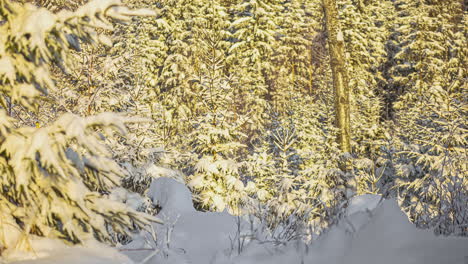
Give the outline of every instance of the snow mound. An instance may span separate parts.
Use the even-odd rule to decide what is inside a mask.
[[[352,235],[352,239],[347,249],[343,263],[353,264],[370,263],[393,264],[393,263],[410,264],[438,264],[442,263],[461,264],[466,264],[468,260],[468,239],[464,238],[435,236],[433,231],[417,229],[408,219],[406,215],[402,212],[395,200],[384,200],[381,205],[374,210],[367,224],[358,232]]]
[[[304,258],[306,263],[315,263],[324,264],[328,263],[345,264],[370,264],[374,263],[385,264],[439,264],[443,263],[460,264],[465,264],[468,259],[468,239],[455,237],[436,237],[431,230],[424,230],[418,229],[408,220],[407,216],[403,213],[394,199],[381,200],[379,196],[366,195],[354,198],[347,212],[347,217],[312,244],[309,252]]]
[[[454,237],[436,237],[431,230],[420,230],[410,223],[394,199],[384,200],[380,195],[363,195],[352,199],[342,220],[307,246],[299,241],[292,241],[282,247],[252,239],[238,255],[236,249],[236,238],[241,232],[236,224],[239,219],[226,213],[198,212],[193,207],[191,193],[184,184],[169,178],[153,179],[148,195],[163,208],[158,216],[164,220],[164,225],[153,225],[154,233],[143,231],[129,244],[121,247],[120,252],[97,243],[84,246],[74,247],[34,241],[33,247],[39,259],[14,262],[16,264],[57,264],[62,263],[79,264],[111,264],[115,263],[126,264],[134,263],[159,264],[273,264],[296,263],[333,264],[446,264],[468,264],[468,238]],[[125,192],[115,191],[116,199],[125,198]]]
[[[382,200],[382,196],[380,195],[366,194],[352,198],[350,202],[346,211],[346,218],[342,221],[347,225],[351,232],[355,232],[359,230],[368,223],[372,215],[372,211],[376,209],[379,204]]]
[[[374,210],[382,199],[382,195],[366,194],[362,195],[352,198],[349,204],[346,212],[348,217],[356,213],[368,212],[369,211]]]
[[[331,228],[305,249],[296,242],[292,242],[281,248],[269,246],[264,244],[252,243],[241,255],[220,263],[225,264],[271,264],[294,263],[334,264],[441,264],[468,264],[468,239],[459,237],[436,237],[431,230],[421,230],[416,228],[407,218],[394,199],[384,200],[379,195],[363,195],[351,200],[345,217],[338,225]]]
[[[122,248],[127,255],[138,262],[142,261],[145,257],[151,254],[151,251],[142,252],[134,251],[134,249],[151,247],[157,243],[161,252],[150,259],[148,263],[168,264],[203,263],[219,263],[215,260],[226,255],[223,253],[231,248],[231,242],[230,237],[234,237],[236,232],[235,217],[227,213],[201,212],[195,210],[193,206],[191,193],[185,185],[171,178],[157,178],[152,181],[148,194],[155,204],[159,204],[162,208],[158,216],[164,221],[164,225],[154,225],[153,227],[156,232],[157,242],[148,234],[143,234],[137,239]]]
[[[171,214],[195,212],[196,211],[193,206],[192,195],[190,191],[184,184],[177,181],[171,178],[167,178],[161,177],[162,178],[153,179],[147,194],[152,200],[155,203],[159,205],[162,209],[160,214]]]
[[[156,255],[147,263],[170,264],[204,264],[208,263],[219,264],[272,264],[295,263],[334,264],[401,264],[438,264],[442,263],[465,264],[468,258],[468,238],[437,237],[429,230],[419,230],[410,222],[394,200],[385,200],[379,195],[364,195],[353,198],[350,202],[344,217],[337,226],[333,227],[306,247],[299,242],[293,241],[282,247],[277,247],[269,243],[254,240],[244,248],[241,254],[237,256],[232,242],[238,232],[236,228],[236,217],[223,213],[198,212],[193,209],[190,190],[183,184],[169,178],[160,178],[152,181],[149,195],[162,206],[162,210],[159,216],[165,220],[165,226],[155,226],[160,244],[169,244],[164,248],[165,253]],[[135,260],[141,261],[145,255],[128,253]]]

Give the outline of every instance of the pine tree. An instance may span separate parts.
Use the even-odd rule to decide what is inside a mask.
[[[0,117],[0,169],[1,173],[0,210],[2,221],[0,225],[0,233],[8,235],[0,237],[0,247],[8,249],[27,249],[28,245],[27,240],[33,235],[62,239],[72,243],[79,243],[94,237],[101,241],[110,241],[112,232],[128,233],[132,226],[140,228],[152,221],[158,220],[134,211],[119,203],[111,201],[105,197],[109,190],[118,185],[123,173],[121,169],[113,159],[102,141],[103,135],[100,131],[110,136],[115,132],[126,133],[125,123],[130,120],[108,113],[86,118],[81,118],[71,114],[64,115],[48,126],[42,127],[15,126],[16,122],[9,111],[12,105],[18,105],[29,111],[37,111],[41,95],[55,88],[55,83],[48,69],[49,62],[66,67],[69,63],[69,50],[79,48],[76,39],[89,43],[106,41],[105,36],[97,34],[94,28],[113,29],[109,19],[120,20],[128,20],[129,16],[146,13],[132,11],[122,6],[119,1],[93,1],[73,12],[61,12],[54,14],[43,8],[38,8],[29,4],[22,4],[1,0],[0,5],[0,48],[0,87],[2,91]]]
[[[402,205],[409,213],[412,219],[421,227],[436,227],[438,233],[466,235],[466,225],[467,219],[459,204],[466,204],[467,199],[466,164],[466,127],[464,120],[466,105],[466,89],[463,85],[467,70],[463,66],[466,59],[466,49],[462,43],[466,42],[466,18],[461,2],[448,3],[436,1],[431,2],[419,1],[409,2],[401,1],[396,3],[400,16],[396,40],[403,44],[394,56],[395,66],[392,70],[394,82],[391,86],[399,97],[394,105],[399,129],[397,134],[402,143],[397,166],[398,177],[397,181]]]
[[[199,11],[204,12],[203,19],[198,20],[199,26],[193,29],[198,43],[197,48],[201,51],[199,59],[199,66],[196,73],[197,85],[199,85],[200,97],[198,101],[200,111],[204,111],[194,120],[193,125],[195,129],[189,134],[191,147],[196,154],[195,159],[190,162],[193,166],[188,169],[188,184],[196,194],[195,199],[201,208],[219,211],[227,209],[234,214],[240,214],[246,198],[243,182],[240,177],[240,164],[237,159],[241,149],[245,147],[242,143],[244,135],[240,130],[246,120],[243,116],[236,113],[232,110],[234,105],[234,89],[231,78],[225,75],[226,60],[225,51],[228,44],[226,40],[226,13],[217,2],[212,2]]]
[[[306,13],[308,7],[304,1],[287,1],[282,4],[283,10],[279,13],[278,26],[278,47],[275,51],[272,57],[274,68],[271,78],[275,79],[275,90],[273,91],[272,100],[273,108],[278,112],[284,112],[289,107],[289,103],[304,94],[310,93],[312,88],[311,79],[316,76],[312,76],[311,65],[312,50],[310,48],[313,31],[317,26],[317,22],[311,19]]]
[[[248,0],[241,1],[233,8],[234,14],[234,20],[231,24],[232,36],[230,40],[234,42],[229,50],[229,54],[227,58],[229,67],[228,71],[237,73],[239,90],[236,96],[244,99],[238,103],[237,110],[238,108],[240,113],[249,115],[252,122],[249,126],[249,136],[253,141],[262,129],[264,125],[265,114],[268,107],[268,101],[271,100],[276,86],[273,76],[274,69],[271,57],[277,48],[278,43],[276,39],[277,22],[276,15],[281,9],[279,2],[275,0],[271,1],[267,0],[253,1]],[[239,66],[242,71],[239,71]]]
[[[385,187],[381,184],[387,181],[388,165],[381,165],[382,148],[386,143],[386,130],[385,125],[382,121],[383,101],[381,96],[384,92],[382,87],[387,83],[382,74],[382,65],[386,62],[387,53],[385,49],[385,43],[390,34],[389,28],[391,24],[391,20],[394,15],[394,9],[391,1],[339,1],[340,17],[342,24],[347,53],[347,65],[351,73],[349,81],[350,90],[351,128],[353,132],[353,142],[352,146],[354,155],[353,164],[353,173],[357,183],[357,194],[371,192],[375,193],[380,188]]]

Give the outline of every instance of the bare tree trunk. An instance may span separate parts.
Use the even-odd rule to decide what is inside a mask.
[[[332,71],[335,101],[336,125],[339,130],[338,141],[343,152],[351,152],[350,139],[350,106],[349,97],[350,91],[348,83],[348,76],[345,61],[345,51],[343,34],[341,28],[338,18],[338,14],[336,0],[323,0],[326,19],[326,25],[328,36],[329,53],[330,57],[330,63]]]

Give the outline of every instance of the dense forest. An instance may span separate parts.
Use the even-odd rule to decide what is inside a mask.
[[[228,212],[234,216],[252,215],[259,218],[271,231],[294,222],[293,238],[305,232],[310,239],[336,223],[352,198],[364,194],[376,194],[397,200],[400,207],[418,228],[431,229],[438,235],[468,236],[467,99],[467,3],[462,0],[128,0],[42,0],[20,1],[0,0],[0,256],[12,248],[28,248],[28,238],[34,236],[59,239],[69,244],[78,244],[91,237],[110,244],[129,242],[133,233],[153,222],[161,223],[158,206],[147,195],[153,178],[170,177],[186,184],[193,196],[194,207],[199,211]],[[143,202],[137,208],[131,208],[110,197],[114,189],[123,187],[128,193],[141,195]]]

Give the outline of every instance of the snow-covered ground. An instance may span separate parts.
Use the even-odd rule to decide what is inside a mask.
[[[384,200],[378,195],[366,195],[353,198],[347,210],[346,217],[337,225],[308,245],[294,241],[281,246],[276,246],[271,243],[254,240],[244,246],[239,255],[237,239],[246,229],[246,222],[240,222],[240,230],[238,226],[239,218],[225,213],[199,212],[193,208],[190,191],[182,184],[170,178],[161,178],[153,181],[150,190],[150,197],[162,207],[159,217],[166,221],[164,225],[154,225],[153,232],[142,232],[130,244],[114,249],[92,242],[80,247],[69,247],[56,245],[52,242],[44,240],[33,241],[37,259],[12,262],[18,264],[86,263],[95,264],[128,263],[169,264],[258,264],[306,263],[321,264],[375,264],[468,264],[468,238],[435,236],[430,230],[420,230],[415,228],[399,208],[395,200]]]

